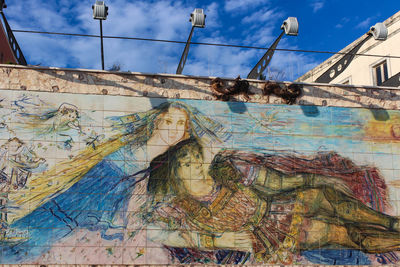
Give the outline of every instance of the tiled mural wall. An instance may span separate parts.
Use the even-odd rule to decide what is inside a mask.
[[[400,235],[399,203],[400,177],[400,111],[377,109],[233,102],[104,95],[94,95],[12,90],[0,90],[0,263],[5,264],[244,264],[318,264],[339,265],[394,264],[399,261]]]

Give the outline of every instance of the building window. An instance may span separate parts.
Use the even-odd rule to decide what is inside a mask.
[[[375,66],[373,68],[373,73],[374,77],[375,85],[379,86],[380,85],[387,80],[388,80],[388,69],[387,62],[386,60]]]
[[[348,76],[348,77],[340,81],[338,84],[347,85],[348,85],[352,84],[351,77],[352,76]]]
[[[351,81],[350,82],[350,78],[346,78],[346,79],[341,81],[339,84],[348,85],[350,85]]]

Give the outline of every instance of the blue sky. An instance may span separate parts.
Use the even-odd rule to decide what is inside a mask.
[[[193,38],[193,42],[210,42],[269,47],[281,31],[280,26],[288,16],[298,17],[300,28],[298,37],[287,36],[282,39],[278,48],[338,51],[369,30],[369,27],[388,18],[400,10],[397,0],[286,0],[228,0],[224,1],[210,0],[204,1],[166,0],[160,1],[106,0],[109,10],[108,19],[103,23],[104,35],[152,38],[186,41],[191,25],[188,19],[194,8],[203,8],[207,16],[205,29],[196,29]],[[93,19],[91,6],[96,0],[34,0],[7,1],[5,13],[12,28],[16,29],[93,34],[99,34],[99,22]],[[69,37],[16,33],[17,40],[22,48],[29,64],[36,65],[74,68],[101,69],[100,42],[98,38]],[[104,39],[106,69],[117,63],[126,71],[157,73],[175,73],[184,45],[124,40]],[[266,51],[250,49],[226,48],[192,45],[183,74],[191,75],[233,77],[240,75],[245,78],[248,73]],[[330,56],[310,53],[281,52],[277,51],[269,67],[267,78],[282,80],[293,80]]]

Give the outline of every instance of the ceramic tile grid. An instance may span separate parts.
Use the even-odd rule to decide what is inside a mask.
[[[173,75],[156,75],[0,66],[0,264],[65,265],[147,265],[194,264],[198,265],[233,264],[262,265],[368,265],[397,264],[400,238],[399,205],[400,169],[397,163],[400,158],[400,115],[396,90],[369,88],[304,84],[304,93],[293,106],[281,104],[281,98],[260,95],[263,82],[250,80],[250,89],[255,93],[248,103],[239,102],[243,96],[234,97],[231,102],[214,101],[209,87],[210,78]]]
[[[395,264],[398,259],[396,251],[400,244],[399,204],[400,180],[398,162],[400,158],[399,110],[386,110],[378,116],[375,111],[363,108],[321,107],[234,103],[205,100],[190,100],[157,98],[0,90],[0,110],[1,244],[0,263],[8,264],[239,264]]]

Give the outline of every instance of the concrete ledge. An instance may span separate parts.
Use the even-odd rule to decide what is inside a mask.
[[[29,66],[7,65],[1,64],[0,69],[0,89],[7,90],[18,90],[84,94],[104,95],[141,96],[160,98],[185,99],[215,100],[210,89],[210,81],[216,77],[179,75],[171,74],[156,74],[133,72],[123,72],[79,69],[51,68],[36,66]],[[304,93],[295,103],[299,105],[333,106],[342,107],[354,107],[396,109],[400,109],[400,92],[399,88],[347,85],[308,83],[296,83],[303,85]],[[254,93],[248,102],[270,104],[283,104],[282,99],[275,96],[262,96],[262,89],[265,81],[255,80],[248,80],[250,84],[250,90]],[[231,101],[245,101],[244,97],[240,95],[232,97]],[[223,78],[229,84],[233,82],[234,78]],[[277,82],[287,84],[291,82]]]

